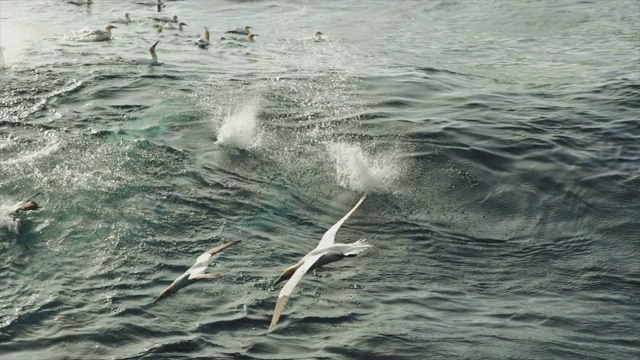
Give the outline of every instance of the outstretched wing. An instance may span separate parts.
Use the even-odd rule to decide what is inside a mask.
[[[320,253],[309,258],[298,268],[282,289],[279,294],[270,326],[269,331],[270,332],[274,330],[285,307],[292,292],[302,278],[312,266],[324,253]]]
[[[360,205],[366,198],[366,194],[364,194],[356,205],[341,219],[328,230],[323,236],[320,242],[316,248],[320,248],[328,246],[333,244],[335,239],[336,234],[338,230],[341,226],[348,218]]]
[[[211,279],[217,279],[225,277],[223,276],[225,275],[217,274],[211,274],[201,273],[199,274],[191,274],[188,279],[191,280]]]
[[[234,241],[217,246],[199,256],[196,260],[195,264],[190,268],[193,269],[199,267],[206,267],[211,257],[217,253],[227,248],[235,245],[241,242],[239,241]]]

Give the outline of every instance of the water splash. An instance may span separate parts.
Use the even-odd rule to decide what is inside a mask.
[[[326,146],[328,151],[335,164],[337,181],[338,185],[351,190],[361,192],[391,192],[394,184],[400,177],[400,166],[391,154],[375,155],[366,153],[359,144],[337,143],[331,143]]]
[[[6,229],[14,233],[18,233],[18,220],[8,215],[11,211],[12,206],[0,205],[0,229]]]
[[[241,149],[248,150],[259,146],[261,142],[261,134],[258,128],[258,119],[257,115],[259,110],[259,101],[255,100],[244,107],[237,113],[229,115],[224,121],[222,125],[219,129],[216,143],[223,145],[232,146]]]

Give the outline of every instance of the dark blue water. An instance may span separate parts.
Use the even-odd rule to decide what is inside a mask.
[[[189,25],[182,31],[156,32],[149,18],[157,10],[128,1],[95,0],[89,7],[54,0],[0,1],[0,44],[4,47],[0,73],[0,211],[0,359],[305,359],[310,358],[515,359],[632,359],[640,357],[640,250],[637,200],[640,190],[640,72],[637,1],[321,1],[167,1],[161,15],[177,15]],[[338,243],[366,238],[373,247],[356,257],[340,261],[305,277],[295,291],[275,332],[266,334],[281,286],[270,286],[281,272],[315,247],[324,232],[351,208],[364,192],[369,197],[337,233]],[[210,272],[225,274],[225,278],[195,284],[155,305],[150,302],[203,252],[222,242],[242,240],[215,259]],[[118,26],[109,42],[76,42],[72,35],[83,27],[102,27],[129,11],[134,23]],[[14,219],[5,214],[11,205],[40,191],[36,199],[44,209]],[[250,24],[257,35],[255,43],[219,40],[226,29]],[[147,57],[149,46],[157,40],[161,66],[134,66],[129,60]],[[208,26],[213,44],[205,51],[191,44]],[[319,29],[327,35],[324,42],[304,41]]]

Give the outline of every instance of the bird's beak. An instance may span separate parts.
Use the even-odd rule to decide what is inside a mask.
[[[166,291],[165,291],[159,295],[153,302],[153,304],[154,304],[163,299],[167,297],[172,294],[172,292]]]
[[[272,287],[276,286],[276,285],[284,280],[285,280],[285,279],[284,275],[281,275],[272,285]]]

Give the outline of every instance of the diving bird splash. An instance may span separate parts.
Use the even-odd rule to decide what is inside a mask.
[[[360,205],[365,199],[367,195],[363,195],[356,205],[341,219],[335,224],[324,234],[317,247],[306,255],[296,264],[284,270],[283,274],[276,280],[275,285],[284,280],[289,279],[279,294],[270,326],[269,332],[274,330],[284,309],[293,290],[307,272],[318,268],[329,263],[335,262],[347,257],[352,257],[363,251],[372,245],[365,244],[365,239],[361,239],[351,244],[335,243],[335,237],[339,228]]]

